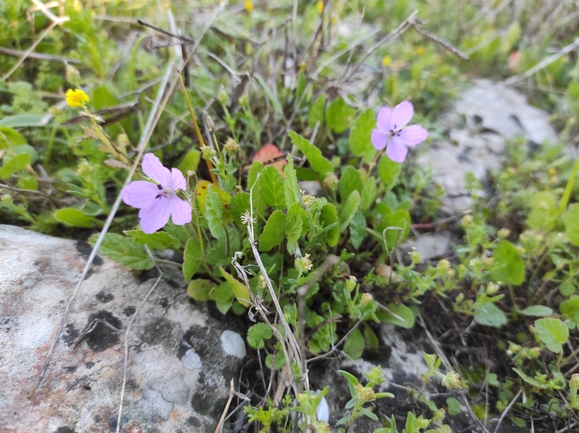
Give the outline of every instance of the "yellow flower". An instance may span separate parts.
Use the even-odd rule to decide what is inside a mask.
[[[417,47],[416,51],[417,55],[423,55],[425,51],[425,49],[422,45],[418,47]]]
[[[389,56],[384,56],[382,60],[382,66],[385,67],[389,66],[391,62],[391,57]]]
[[[83,90],[77,89],[74,90],[70,89],[66,92],[66,101],[69,106],[74,108],[83,106],[90,101],[89,97]]]
[[[249,0],[248,0],[244,2],[245,8],[250,14],[253,10],[253,2]]]
[[[319,14],[322,14],[324,7],[324,2],[320,0],[319,2],[318,0],[317,6],[317,10]]]

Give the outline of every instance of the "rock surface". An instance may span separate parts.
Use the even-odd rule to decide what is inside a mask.
[[[98,257],[72,306],[65,330],[58,342],[46,379],[30,400],[28,394],[35,384],[70,297],[74,290],[91,248],[87,243],[54,238],[11,226],[0,225],[0,360],[0,426],[3,433],[61,433],[114,432],[116,428],[123,370],[123,346],[127,324],[158,276],[156,270],[138,274],[107,259]],[[243,330],[239,323],[215,313],[205,305],[199,306],[189,300],[179,270],[165,267],[162,281],[139,312],[131,329],[128,373],[121,432],[214,432],[228,397],[230,378],[236,377],[246,355]],[[94,320],[98,319],[93,331],[78,343],[78,338]]]
[[[433,173],[433,180],[442,186],[447,193],[443,199],[444,209],[447,213],[453,214],[470,208],[472,203],[466,187],[465,175],[470,172],[479,180],[484,182],[489,171],[501,169],[505,159],[505,142],[518,134],[531,143],[537,145],[546,141],[555,144],[558,137],[549,122],[548,113],[531,106],[521,94],[502,84],[483,79],[475,80],[473,87],[464,92],[446,120],[449,140],[435,143],[418,158],[418,165],[432,165]]]

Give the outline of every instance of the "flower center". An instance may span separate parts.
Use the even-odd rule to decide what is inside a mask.
[[[157,184],[157,189],[158,187],[159,192],[155,198],[155,199],[159,199],[163,197],[166,198],[170,198],[174,196],[175,195],[175,191],[171,188],[164,188],[161,184]]]

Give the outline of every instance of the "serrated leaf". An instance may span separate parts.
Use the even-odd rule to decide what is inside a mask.
[[[368,210],[376,200],[377,193],[377,189],[375,179],[371,176],[364,184],[361,194],[361,198],[360,211],[364,212]]]
[[[286,230],[287,234],[288,244],[295,244],[301,235],[302,229],[302,219],[300,215],[295,214],[293,215],[288,215],[286,221]]]
[[[375,155],[376,151],[371,142],[371,135],[372,131],[376,126],[376,117],[372,109],[367,109],[357,118],[355,122],[349,138],[351,152],[355,155],[361,157],[365,163],[370,163]]]
[[[149,234],[144,233],[142,230],[129,230],[124,232],[124,234],[135,239],[136,242],[140,244],[149,246],[152,249],[165,249],[169,248],[176,249],[180,247],[180,241],[168,233],[162,231],[156,232]]]
[[[187,242],[184,253],[184,261],[182,269],[185,280],[190,280],[195,274],[203,264],[204,259],[199,242],[194,238],[190,238]]]
[[[383,154],[378,163],[377,169],[379,177],[385,189],[385,192],[387,192],[396,184],[401,170],[402,164],[397,163],[393,161],[385,154]]]
[[[26,153],[18,155],[6,162],[4,164],[0,169],[0,179],[6,180],[16,173],[18,171],[25,169],[30,163],[30,156]]]
[[[413,328],[415,321],[415,316],[410,308],[402,304],[395,305],[395,304],[390,303],[386,305],[386,306],[389,311],[382,309],[377,309],[376,314],[380,321],[387,323],[391,323],[398,326],[408,329]]]
[[[206,208],[205,215],[208,225],[209,230],[214,238],[217,238],[221,236],[223,232],[223,206],[219,197],[216,192],[213,191],[213,185],[209,185],[206,198]]]
[[[360,174],[354,167],[350,166],[346,166],[342,171],[339,181],[339,186],[340,196],[343,201],[347,199],[353,191],[357,191],[361,194],[363,187],[363,183]]]
[[[117,262],[134,269],[151,269],[156,264],[147,254],[144,246],[139,244],[132,238],[112,233],[107,233],[99,249],[99,253]],[[95,233],[88,241],[94,246],[99,235]]]
[[[248,288],[247,289],[246,285],[240,282],[231,275],[225,271],[221,266],[220,268],[221,273],[230,285],[231,289],[233,292],[238,302],[245,307],[249,307],[251,304],[250,300],[251,300]]]
[[[551,351],[555,353],[560,353],[562,349],[562,345],[567,342],[569,335],[569,329],[560,319],[554,318],[543,318],[535,321],[535,329],[538,337],[547,347]]]
[[[309,229],[310,224],[307,213],[302,207],[300,203],[296,203],[288,208],[287,217],[290,218],[294,215],[298,215],[302,221],[301,230],[301,236],[305,236]]]
[[[347,130],[351,126],[356,110],[345,103],[345,102],[340,96],[330,104],[326,112],[326,122],[329,128],[335,132],[340,134]]]
[[[339,225],[339,231],[345,231],[348,226],[356,213],[360,204],[361,199],[359,191],[353,191],[349,196],[345,202],[340,206]]]
[[[63,208],[58,210],[54,213],[54,217],[59,221],[69,226],[75,227],[79,227],[90,228],[94,227],[94,222],[92,218],[84,214],[82,210],[71,208]]]
[[[269,166],[262,173],[259,180],[260,194],[261,199],[270,207],[285,209],[285,201],[284,182],[281,176],[275,167]]]
[[[203,279],[197,279],[191,281],[188,286],[187,290],[187,294],[192,298],[196,300],[205,302],[211,299],[210,294],[215,287],[215,283],[211,281]]]
[[[571,244],[575,246],[579,246],[579,203],[575,203],[568,207],[569,208],[565,211],[564,218],[565,232]]]
[[[327,232],[326,237],[326,241],[329,246],[332,247],[336,246],[338,242],[340,232],[338,224],[339,223],[338,216],[336,208],[332,203],[327,203],[322,209],[320,216],[321,219],[324,223],[324,227],[332,226]]]
[[[255,349],[261,349],[265,347],[265,341],[270,339],[274,335],[271,329],[266,323],[256,323],[249,328],[247,334],[247,341],[250,346]]]
[[[501,241],[493,251],[493,263],[490,269],[490,274],[494,281],[509,284],[519,285],[524,281],[525,271],[524,263],[517,249],[508,241]]]
[[[323,181],[329,173],[333,173],[333,167],[329,160],[324,157],[319,149],[312,144],[306,139],[291,130],[288,135],[293,143],[304,155],[313,169]]]
[[[296,173],[291,156],[287,156],[287,164],[284,168],[284,183],[285,203],[288,210],[293,204],[301,202],[301,194],[298,182]]]
[[[259,240],[259,247],[261,251],[268,251],[282,243],[286,235],[286,216],[281,210],[275,210],[270,216],[264,228]]]
[[[461,405],[459,401],[455,398],[447,398],[446,401],[447,406],[449,415],[458,415],[461,411]]]
[[[531,306],[526,308],[521,311],[520,310],[520,314],[527,316],[542,317],[549,316],[553,314],[553,312],[551,308],[545,306],[535,305],[536,306]]]
[[[310,128],[314,129],[318,121],[321,125],[324,121],[324,113],[327,97],[325,93],[322,93],[316,100],[309,110],[308,117],[308,124]]]
[[[359,211],[355,213],[355,214],[350,224],[350,240],[354,248],[358,249],[367,235],[367,223],[366,219],[362,213]]]
[[[490,326],[498,328],[507,323],[507,318],[504,312],[497,307],[494,303],[488,302],[480,307],[475,309],[475,313],[474,318],[476,322],[482,325]]]

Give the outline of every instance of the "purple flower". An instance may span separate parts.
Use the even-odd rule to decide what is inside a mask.
[[[381,150],[387,146],[386,152],[388,157],[395,162],[400,163],[405,160],[408,150],[407,146],[413,146],[418,144],[425,140],[428,136],[427,130],[418,125],[411,125],[403,129],[403,127],[412,119],[414,111],[412,103],[408,101],[403,101],[393,109],[386,107],[381,108],[377,120],[377,128],[372,131],[371,138],[372,144],[377,150]]]
[[[192,220],[192,208],[190,204],[176,195],[177,190],[186,188],[186,182],[182,172],[174,167],[170,172],[153,153],[144,155],[142,166],[143,172],[156,183],[144,181],[136,181],[132,182],[121,190],[121,197],[125,203],[139,209],[139,215],[142,231],[148,234],[153,233],[167,224],[171,215],[174,225],[184,225]]]

